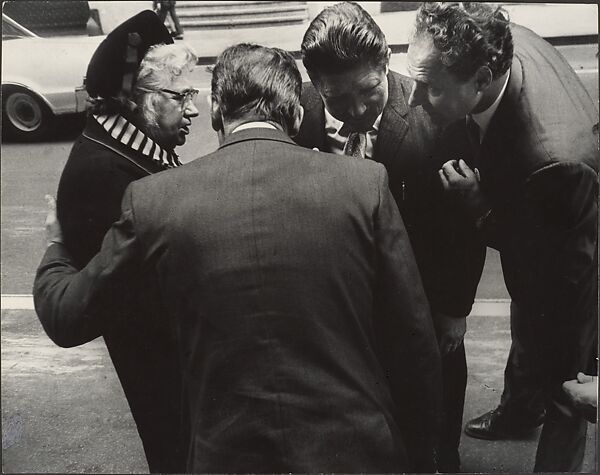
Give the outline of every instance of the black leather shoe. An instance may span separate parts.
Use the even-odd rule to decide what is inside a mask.
[[[524,424],[522,421],[515,421],[510,419],[503,413],[501,409],[497,408],[469,421],[465,427],[465,433],[469,436],[476,438],[490,440],[508,439],[517,438],[525,436],[543,423],[544,417],[543,413],[536,421]]]

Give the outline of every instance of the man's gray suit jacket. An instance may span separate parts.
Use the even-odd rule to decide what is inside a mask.
[[[164,316],[164,325],[178,334],[181,377],[192,431],[187,470],[195,472],[393,472],[434,469],[433,450],[439,410],[440,361],[428,306],[405,229],[388,187],[386,170],[379,164],[331,156],[297,146],[281,131],[253,128],[232,134],[216,152],[180,167],[132,183],[124,195],[121,219],[107,232],[101,252],[79,273],[62,245],[50,245],[39,268],[34,289],[36,309],[47,333],[57,340],[100,318],[107,325],[130,281],[156,287],[155,304]]]

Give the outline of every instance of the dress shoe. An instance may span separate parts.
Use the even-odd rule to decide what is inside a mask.
[[[536,421],[525,423],[510,418],[505,415],[500,408],[497,408],[469,421],[465,427],[465,433],[469,436],[476,438],[490,440],[509,439],[522,437],[526,435],[543,423],[544,417],[543,413]]]

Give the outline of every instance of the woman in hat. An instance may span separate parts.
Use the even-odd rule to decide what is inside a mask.
[[[63,243],[82,268],[99,251],[104,234],[120,215],[120,202],[128,184],[143,177],[181,165],[174,148],[185,143],[192,119],[199,114],[193,101],[198,91],[191,86],[191,74],[197,61],[195,53],[183,43],[174,44],[168,30],[153,12],[145,11],[126,21],[110,33],[95,52],[88,67],[85,84],[91,103],[85,128],[74,144],[60,180],[57,195],[57,214],[63,229]],[[185,462],[182,458],[187,442],[187,432],[181,412],[181,384],[169,329],[160,320],[158,309],[152,308],[148,294],[153,289],[142,287],[136,295],[122,295],[129,310],[115,315],[100,328],[93,326],[76,331],[56,342],[59,346],[69,347],[82,344],[102,335],[124,390],[141,438],[151,472],[180,472],[185,470]]]

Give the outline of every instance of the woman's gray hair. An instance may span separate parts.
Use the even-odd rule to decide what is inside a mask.
[[[197,63],[198,57],[191,47],[183,43],[163,44],[151,47],[146,54],[140,65],[132,92],[132,99],[147,125],[156,127],[156,106],[159,100],[160,89],[170,88],[172,83],[183,73],[192,71]]]

